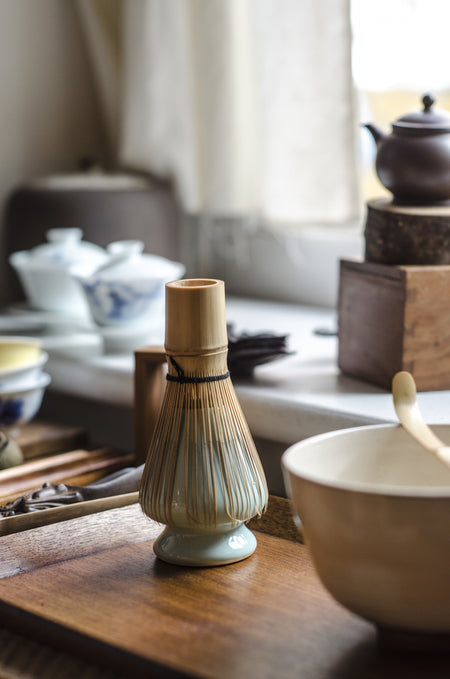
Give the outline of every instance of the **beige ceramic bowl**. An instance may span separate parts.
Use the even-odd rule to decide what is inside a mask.
[[[14,369],[24,365],[32,364],[40,359],[41,347],[41,343],[37,340],[32,338],[8,336],[0,337],[0,371],[6,371]]]
[[[2,369],[0,367],[0,390],[16,388],[29,384],[32,380],[37,378],[42,372],[49,358],[48,353],[42,350],[38,354],[37,358],[20,364],[13,367],[9,367]]]
[[[310,438],[295,444],[283,454],[282,464],[287,492],[292,501],[294,516],[299,522],[318,574],[326,588],[344,606],[388,631],[450,634],[450,471],[417,444],[398,425],[376,425],[332,432]],[[450,425],[432,427],[444,441],[450,442]]]

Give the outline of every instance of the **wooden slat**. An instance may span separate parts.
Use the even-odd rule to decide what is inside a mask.
[[[4,518],[0,519],[0,536],[15,534],[53,524],[68,521],[89,515],[132,504],[138,502],[138,491],[129,493],[75,503],[64,506],[51,508]],[[67,536],[66,531],[68,527],[64,526],[52,536],[53,544],[58,545],[60,540],[64,543]],[[2,560],[0,564],[0,578],[14,573],[5,570],[5,542],[2,541]],[[83,524],[84,531],[90,532],[92,526],[88,521]],[[29,552],[30,535],[23,539],[28,544],[27,548]],[[111,547],[111,536],[108,534],[108,546]],[[34,534],[36,541],[40,539],[40,535]]]
[[[164,347],[147,347],[135,351],[134,396],[134,429],[136,464],[141,464],[145,462],[151,437],[157,422],[165,388],[166,360]]]

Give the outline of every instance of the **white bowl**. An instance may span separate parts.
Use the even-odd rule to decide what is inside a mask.
[[[37,358],[24,363],[15,367],[0,369],[0,389],[7,390],[20,387],[28,384],[40,375],[49,358],[48,353],[44,351],[40,351]]]
[[[47,233],[48,242],[26,251],[15,252],[10,255],[9,262],[16,272],[19,278],[30,305],[35,309],[60,313],[70,316],[84,318],[89,317],[89,311],[84,297],[77,284],[70,275],[71,267],[76,266],[87,273],[91,272],[107,259],[106,251],[96,245],[82,240],[82,231],[78,229],[50,229]]]
[[[111,260],[91,275],[86,276],[73,269],[72,274],[79,282],[84,292],[94,321],[101,326],[125,326],[143,324],[156,317],[164,321],[165,283],[180,278],[185,274],[185,265],[156,255],[142,253],[143,245],[141,241],[119,241],[108,246]]]
[[[26,423],[36,415],[40,408],[46,387],[48,386],[51,380],[50,376],[46,373],[41,373],[40,375],[19,387],[8,389],[0,389],[0,426],[6,426]]]
[[[319,576],[325,586],[336,599],[350,610],[390,631],[450,634],[450,470],[424,450],[398,425],[375,425],[328,433],[307,439],[290,447],[281,458],[287,493],[291,499],[294,516],[299,522]],[[450,424],[433,427],[443,441],[450,441]]]

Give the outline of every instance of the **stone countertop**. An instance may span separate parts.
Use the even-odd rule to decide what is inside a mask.
[[[227,302],[227,321],[233,324],[235,331],[261,332],[266,331],[288,335],[288,348],[293,354],[257,368],[252,379],[233,379],[237,394],[253,435],[286,444],[326,431],[360,425],[397,421],[390,393],[383,389],[340,373],[337,362],[336,312],[332,310],[257,300],[230,298]],[[47,368],[52,377],[51,390],[85,398],[132,408],[134,359],[132,352],[122,355],[97,355],[87,351],[73,356],[53,351]],[[419,403],[425,419],[431,423],[445,423],[450,421],[450,391],[419,393]]]

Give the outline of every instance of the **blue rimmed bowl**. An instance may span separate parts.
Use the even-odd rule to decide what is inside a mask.
[[[109,245],[107,249],[111,258],[94,273],[88,276],[80,275],[75,268],[72,273],[81,286],[89,306],[93,320],[100,326],[120,326],[141,325],[156,317],[164,319],[164,289],[167,282],[184,277],[185,265],[156,255],[142,253],[143,245],[141,241],[119,241]]]
[[[6,387],[0,388],[0,426],[8,426],[26,423],[33,419],[40,409],[46,388],[50,384],[51,380],[50,375],[43,372],[38,375],[31,378],[27,383],[23,383],[15,387]]]

